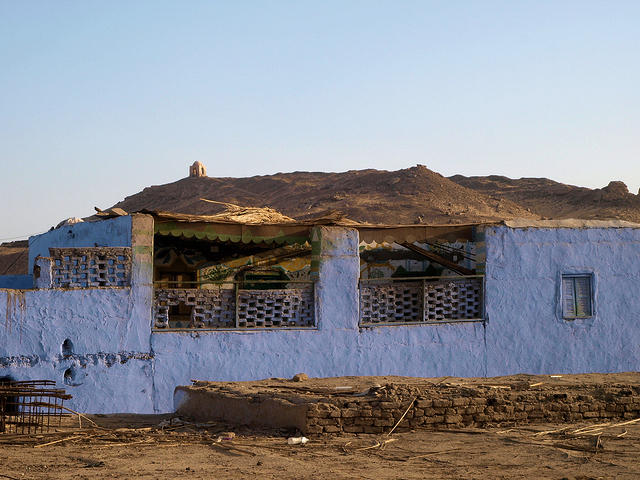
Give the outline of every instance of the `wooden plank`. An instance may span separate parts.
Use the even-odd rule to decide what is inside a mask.
[[[474,271],[466,268],[455,263],[433,252],[426,250],[411,243],[404,242],[399,244],[400,245],[425,257],[432,261],[444,266],[462,275],[474,275]]]

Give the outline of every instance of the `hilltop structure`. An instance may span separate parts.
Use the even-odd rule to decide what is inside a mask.
[[[206,168],[201,162],[197,161],[193,163],[189,169],[189,177],[207,177]]]

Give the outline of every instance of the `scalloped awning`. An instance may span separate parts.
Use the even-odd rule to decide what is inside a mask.
[[[202,223],[163,222],[155,224],[155,233],[160,235],[189,238],[204,239],[221,242],[248,243],[285,244],[303,244],[309,240],[312,226],[291,224],[271,225],[246,225],[242,224]]]
[[[352,221],[329,218],[324,218],[305,221],[297,221],[277,223],[244,223],[212,217],[161,212],[144,212],[153,214],[155,233],[160,235],[189,238],[204,239],[221,242],[281,244],[301,244],[310,241],[311,231],[316,226],[332,226],[358,229],[361,242],[370,243],[396,243],[423,241],[472,241],[474,228],[482,224],[436,225],[383,225],[361,224]]]

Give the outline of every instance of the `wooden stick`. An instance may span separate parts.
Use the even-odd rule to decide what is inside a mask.
[[[39,448],[64,442],[70,440],[82,438],[89,438],[93,436],[93,435],[88,436],[84,435],[78,435],[74,436],[68,437],[65,438],[50,442],[42,444],[35,445],[34,448]]]
[[[256,453],[245,449],[240,448],[230,445],[225,445],[217,443],[212,443],[211,446],[215,447],[220,448],[227,451],[236,451],[253,456],[254,456],[258,455]]]
[[[5,474],[1,474],[0,472],[0,477],[5,478],[12,480],[18,480],[18,478],[17,477],[13,477]]]
[[[563,427],[563,428],[552,430],[538,432],[533,435],[534,437],[536,436],[545,435],[547,434],[561,432],[568,429],[570,427]]]
[[[387,435],[389,437],[398,426],[405,417],[408,412],[411,408],[417,399],[415,396],[401,417]]]
[[[97,424],[85,415],[81,413],[75,411],[67,407],[63,406],[61,406],[61,408],[70,412],[74,414],[78,415],[80,426],[81,429],[81,422],[80,417],[84,417],[87,420],[93,425],[98,428],[102,428]]]
[[[10,478],[12,480],[19,480],[15,477],[11,477],[8,475],[3,474],[5,473],[0,473],[0,477],[5,478]]]
[[[580,433],[584,431],[592,430],[597,428],[606,427],[610,425],[610,421],[606,423],[593,425],[591,425],[579,428],[573,432],[569,432],[572,434],[576,434]]]
[[[141,444],[146,443],[151,444],[149,443],[154,443],[154,439],[144,439],[146,440],[142,440],[133,442],[131,442],[109,443],[101,445],[100,444],[100,448],[104,447],[125,446],[137,444]]]
[[[397,438],[390,438],[392,439],[387,439],[381,442],[376,442],[376,444],[371,446],[355,449],[355,451],[360,451],[372,449],[377,448],[382,448],[386,446],[386,444],[391,443],[398,440]]]
[[[612,425],[609,427],[607,428],[610,428],[627,425],[635,423],[640,421],[640,416],[639,418],[632,420]]]
[[[636,419],[614,424],[610,424],[610,422],[604,423],[605,424],[593,425],[589,426],[578,429],[569,433],[578,435],[582,434],[586,435],[587,434],[592,434],[597,431],[606,428],[608,429],[627,425],[635,423],[640,422],[640,418],[636,418]]]

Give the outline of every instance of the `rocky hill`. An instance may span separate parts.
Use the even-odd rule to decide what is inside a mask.
[[[187,177],[171,184],[149,187],[115,205],[129,212],[145,209],[197,214],[217,214],[221,207],[201,200],[201,198],[249,206],[270,207],[297,219],[309,218],[331,209],[340,210],[352,219],[363,222],[397,224],[430,223],[459,223],[519,217],[538,218],[535,214],[507,199],[496,198],[456,183],[421,165],[398,171],[356,170],[340,173],[298,172],[245,178]]]
[[[26,274],[28,269],[28,241],[22,240],[23,241],[8,242],[0,244],[0,275],[13,275]]]
[[[495,199],[506,199],[518,204],[545,218],[620,219],[640,223],[640,196],[629,192],[627,187],[622,181],[611,181],[606,187],[595,189],[567,185],[544,178],[530,178],[512,179],[501,176],[480,176],[468,177],[457,175],[448,178],[459,185],[466,187]]]
[[[624,183],[615,180],[599,190],[567,185],[544,178],[530,178],[512,179],[501,176],[468,177],[457,175],[447,178],[421,165],[411,168],[395,171],[373,170],[356,170],[339,173],[298,172],[240,178],[188,177],[169,184],[148,187],[113,206],[129,212],[145,209],[194,214],[218,214],[225,206],[200,200],[205,199],[245,206],[273,208],[290,217],[301,219],[317,216],[328,210],[340,210],[353,220],[364,222],[392,224],[481,222],[521,217],[534,219],[543,218],[621,219],[640,223],[640,195],[631,194]],[[0,245],[0,274],[27,273],[26,242],[14,242]]]

